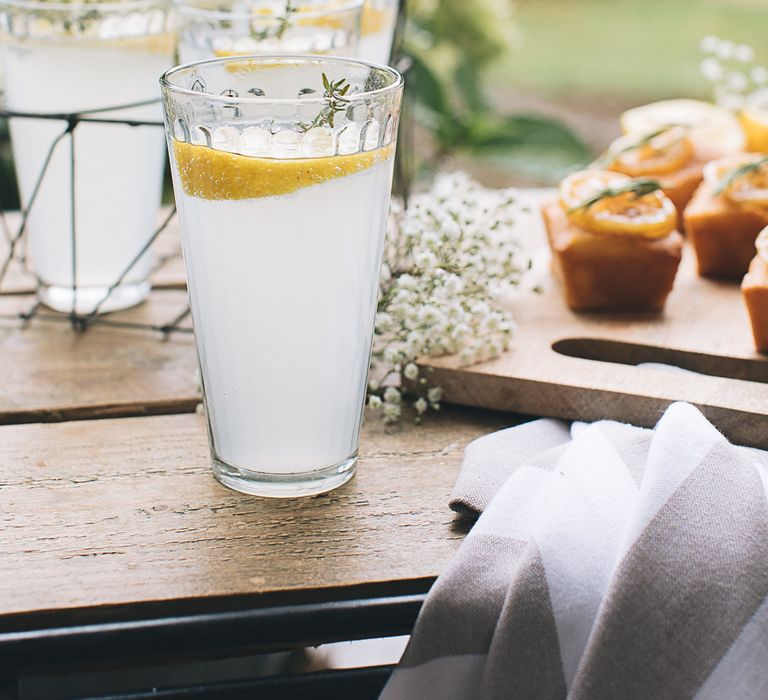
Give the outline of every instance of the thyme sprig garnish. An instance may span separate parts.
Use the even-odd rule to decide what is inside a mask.
[[[653,140],[671,129],[677,127],[685,127],[688,125],[671,123],[663,126],[645,135],[636,141],[616,151],[608,149],[594,162],[598,165],[608,165],[614,162],[618,157],[647,145]]]
[[[572,214],[578,211],[588,209],[603,199],[617,196],[627,193],[632,193],[636,199],[662,189],[661,184],[655,179],[636,179],[625,184],[614,187],[608,187],[599,191],[579,204],[568,209],[568,214]]]
[[[299,7],[294,7],[291,0],[286,0],[285,6],[282,16],[278,18],[274,27],[267,27],[258,31],[251,27],[251,36],[258,41],[262,41],[270,38],[281,39],[286,31],[291,25],[291,16],[299,11]]]
[[[729,171],[719,182],[714,191],[715,196],[722,194],[733,182],[768,163],[768,154],[755,161],[744,164]]]
[[[335,115],[348,109],[349,98],[347,96],[352,85],[344,78],[332,82],[325,73],[322,73],[322,80],[325,92],[324,97],[326,101],[326,106],[322,108],[313,121],[302,126],[304,131],[326,125],[334,129]]]

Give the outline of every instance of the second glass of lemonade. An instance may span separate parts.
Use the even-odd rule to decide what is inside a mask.
[[[396,71],[344,58],[254,56],[206,61],[170,70],[162,79],[168,139],[201,372],[214,473],[225,485],[247,493],[270,496],[308,495],[329,490],[350,479],[355,469],[366,387],[403,80]]]
[[[357,56],[363,0],[175,0],[179,58],[184,63],[212,58],[251,54],[310,54]]]
[[[398,20],[398,12],[399,0],[365,0],[361,21],[360,40],[359,44],[358,57],[366,61],[382,64],[389,64]]]
[[[46,305],[61,311],[92,312],[110,290],[109,298],[98,307],[103,312],[142,302],[149,292],[150,255],[143,255],[123,277],[122,282],[112,289],[155,230],[160,202],[164,157],[162,126],[131,126],[120,124],[79,122],[70,133],[66,119],[13,118],[9,126],[22,204],[31,207],[27,227],[30,268],[39,280],[39,296]],[[50,2],[46,0],[0,0],[0,46],[5,72],[7,108],[19,112],[50,115],[72,113],[93,119],[162,122],[157,77],[171,65],[174,47],[166,3],[161,0],[94,0],[90,2]]]

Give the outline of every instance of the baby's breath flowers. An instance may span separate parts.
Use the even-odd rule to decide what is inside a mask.
[[[705,36],[700,43],[700,49],[704,55],[700,65],[700,74],[713,85],[714,100],[720,105],[734,111],[739,111],[750,104],[758,102],[762,104],[768,103],[768,68],[755,63],[755,53],[753,48],[746,44],[739,44],[732,41],[714,36]]]
[[[381,276],[368,397],[368,406],[381,411],[385,422],[395,422],[400,419],[406,397],[419,417],[430,408],[439,409],[443,390],[430,384],[428,374],[417,365],[417,358],[456,354],[464,365],[495,358],[508,348],[514,327],[512,316],[501,303],[505,294],[518,284],[531,265],[524,253],[514,229],[516,217],[525,208],[517,202],[515,190],[488,190],[461,173],[440,174],[429,192],[413,196],[406,211],[393,202]]]

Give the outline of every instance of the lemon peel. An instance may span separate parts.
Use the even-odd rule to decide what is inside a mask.
[[[394,153],[393,144],[375,150],[346,155],[337,155],[324,157],[287,159],[254,157],[237,154],[174,140],[173,147],[174,155],[182,186],[186,194],[208,200],[234,200],[262,198],[290,194],[302,189],[362,172],[392,157]]]

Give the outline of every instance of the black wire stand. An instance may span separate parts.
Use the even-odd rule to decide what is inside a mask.
[[[45,310],[43,303],[37,300],[28,310],[14,314],[0,313],[0,319],[20,321],[23,327],[35,320],[68,323],[75,331],[82,332],[95,325],[123,329],[159,332],[165,340],[174,333],[193,333],[190,327],[181,325],[190,315],[189,304],[166,323],[145,323],[121,320],[100,315],[100,311],[137,263],[174,219],[177,211],[173,208],[138,251],[90,312],[81,314],[76,311],[78,289],[77,280],[76,174],[75,133],[80,124],[120,125],[135,128],[165,128],[162,121],[113,118],[108,115],[113,112],[138,108],[160,103],[160,98],[76,112],[42,113],[18,111],[0,108],[0,119],[27,119],[61,121],[64,129],[51,142],[26,206],[22,208],[20,223],[14,231],[10,225],[4,208],[0,205],[0,234],[7,241],[8,255],[0,264],[0,291],[14,260],[27,270],[26,257],[21,250],[29,219],[54,154],[69,136],[70,190],[71,271],[73,306],[69,312],[64,313]],[[413,144],[409,125],[401,124],[400,145],[395,164],[396,191],[406,205],[413,177],[413,166],[408,153]],[[403,38],[406,20],[406,0],[398,0],[398,15],[393,39],[391,64],[406,74],[411,64],[403,51]],[[157,257],[149,276],[175,257],[180,257],[180,251]],[[38,286],[43,283],[36,278]]]
[[[0,109],[0,119],[30,119],[60,121],[64,126],[51,142],[27,203],[22,209],[20,222],[14,231],[10,225],[4,209],[0,206],[0,230],[7,243],[8,252],[0,267],[0,290],[14,260],[26,269],[26,259],[21,249],[30,216],[54,155],[69,135],[70,193],[70,239],[72,267],[71,271],[73,307],[68,313],[46,312],[41,301],[36,301],[30,309],[16,314],[0,314],[1,319],[17,319],[25,326],[35,320],[69,323],[74,330],[81,332],[94,325],[159,332],[166,338],[174,333],[192,333],[191,328],[180,325],[190,314],[189,306],[167,322],[159,324],[120,320],[99,315],[104,305],[129,274],[131,270],[175,218],[175,207],[171,210],[133,257],[130,262],[107,289],[103,296],[88,313],[77,313],[76,308],[78,290],[77,275],[76,177],[75,132],[81,124],[121,125],[136,128],[164,128],[164,122],[132,119],[119,119],[106,116],[111,112],[133,109],[161,103],[159,98],[144,101],[76,112],[39,113]],[[180,253],[176,252],[158,257],[150,271],[150,275]],[[37,278],[38,285],[43,283]]]

